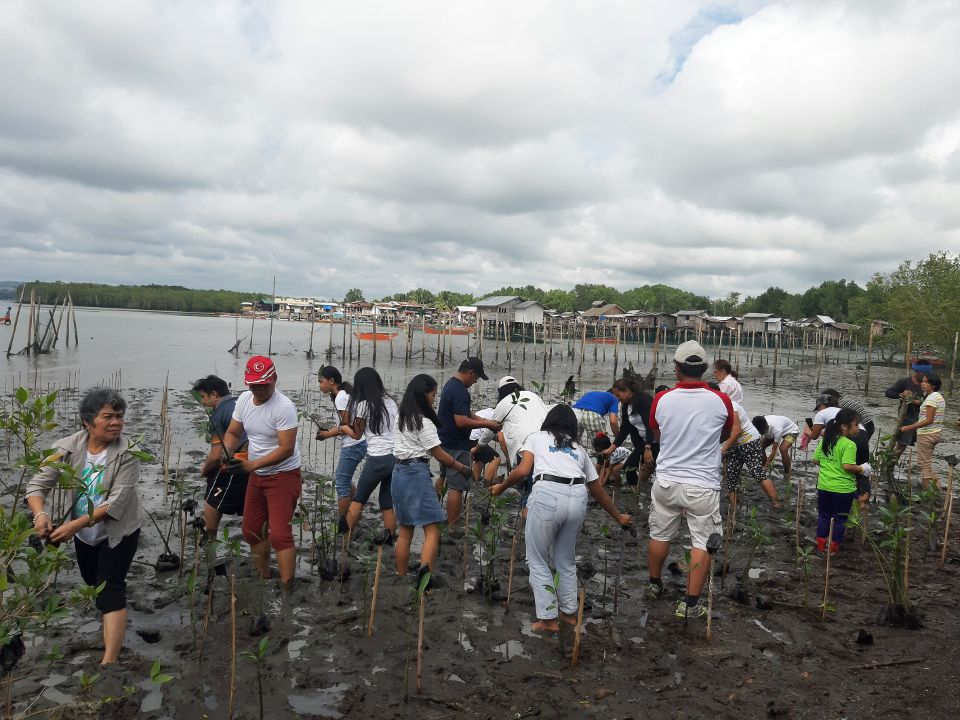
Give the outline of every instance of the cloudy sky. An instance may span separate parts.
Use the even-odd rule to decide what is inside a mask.
[[[371,297],[416,287],[481,292],[509,283],[568,288],[579,282],[603,282],[623,289],[659,281],[715,297],[734,291],[755,294],[774,284],[793,291],[839,277],[860,281],[940,249],[960,252],[960,7],[954,0],[742,1],[726,2],[661,1],[299,2],[128,0],[72,2],[4,1],[0,13],[0,279],[55,279],[267,290],[275,273],[281,293],[338,296],[354,285]]]

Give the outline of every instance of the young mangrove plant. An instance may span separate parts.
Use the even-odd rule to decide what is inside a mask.
[[[260,720],[263,720],[264,716],[263,690],[262,681],[262,665],[269,643],[269,636],[263,636],[253,651],[243,651],[240,656],[251,661],[255,664],[257,680],[259,715]]]
[[[881,615],[882,620],[891,625],[901,625],[912,628],[919,628],[919,618],[916,609],[911,603],[904,575],[905,550],[907,534],[907,516],[909,512],[909,506],[901,504],[897,497],[892,496],[887,506],[880,506],[877,515],[880,523],[880,527],[876,537],[864,528],[864,522],[857,503],[853,504],[847,523],[848,527],[865,531],[866,540],[874,555],[886,589],[888,598],[887,606]]]

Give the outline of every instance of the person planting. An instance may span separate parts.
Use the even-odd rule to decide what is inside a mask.
[[[759,415],[752,418],[752,423],[763,438],[763,449],[770,447],[770,453],[765,462],[765,467],[769,469],[773,465],[778,449],[783,465],[783,471],[785,476],[790,474],[792,465],[790,451],[800,432],[798,425],[788,417],[776,415]]]
[[[939,491],[939,478],[933,468],[932,462],[934,449],[941,439],[945,409],[945,400],[941,392],[941,378],[935,373],[927,371],[921,382],[921,389],[925,397],[919,408],[919,417],[917,421],[899,428],[901,435],[915,430],[918,461],[921,471],[921,483],[924,490],[932,484]]]
[[[738,402],[731,400],[735,412],[740,426],[739,436],[729,438],[720,446],[726,460],[726,482],[729,502],[735,504],[744,466],[771,501],[774,509],[779,510],[781,506],[773,483],[766,475],[763,450],[763,438],[760,432],[754,425],[744,409]],[[708,383],[713,390],[720,391],[720,386],[715,383]]]
[[[242,516],[248,480],[247,474],[230,470],[225,463],[228,459],[223,452],[223,441],[232,418],[237,399],[232,396],[226,382],[217,376],[210,375],[195,382],[192,389],[205,408],[211,409],[209,429],[211,447],[199,473],[206,479],[206,487],[204,511],[205,529],[208,539],[214,539],[223,514]],[[247,444],[246,436],[242,435],[238,451],[241,455]]]
[[[739,422],[730,399],[726,394],[710,389],[701,379],[707,368],[706,351],[696,341],[687,341],[676,348],[674,360],[677,383],[674,388],[661,392],[653,399],[649,427],[660,443],[657,474],[651,493],[650,540],[648,547],[648,563],[650,578],[646,593],[648,599],[660,598],[664,590],[661,575],[671,542],[677,535],[682,517],[686,517],[692,544],[686,597],[678,602],[675,614],[679,617],[704,617],[708,610],[700,604],[700,594],[709,572],[711,557],[706,546],[710,535],[721,532],[720,495],[721,442],[740,435]]]
[[[620,378],[614,384],[611,391],[621,403],[621,422],[620,429],[613,441],[602,453],[607,456],[612,456],[624,443],[629,436],[633,446],[633,450],[624,462],[627,485],[637,487],[642,477],[646,481],[656,468],[656,459],[659,452],[659,445],[648,431],[648,426],[652,398],[634,379]]]
[[[346,522],[345,518],[356,489],[352,481],[357,468],[367,454],[367,441],[363,438],[353,438],[344,432],[343,425],[352,425],[352,420],[347,411],[353,386],[348,382],[343,382],[341,373],[336,367],[325,366],[318,373],[320,390],[331,398],[338,416],[336,426],[325,430],[321,429],[317,431],[316,438],[322,440],[341,437],[341,447],[335,475],[335,486],[338,499],[338,509],[341,519],[339,530],[343,532]]]
[[[391,489],[397,523],[399,527],[395,558],[398,575],[405,576],[408,570],[409,551],[415,527],[423,527],[424,539],[421,551],[417,585],[425,574],[430,573],[432,577],[440,539],[440,524],[447,518],[433,486],[429,465],[431,455],[443,466],[458,472],[466,472],[470,469],[453,458],[441,448],[437,429],[440,422],[434,410],[438,384],[434,378],[426,374],[419,374],[409,382],[399,406],[398,431],[394,437],[394,455],[397,461],[392,470]]]
[[[296,408],[291,400],[276,388],[278,377],[274,362],[265,356],[253,356],[246,364],[245,381],[249,389],[238,398],[224,441],[224,447],[230,455],[242,444],[244,433],[248,441],[248,460],[234,458],[228,465],[229,469],[249,474],[242,527],[244,538],[250,545],[256,568],[262,578],[270,578],[270,548],[275,549],[282,590],[291,590],[295,571],[296,553],[291,523],[302,488],[299,447],[297,442],[298,420]]]
[[[857,495],[857,474],[869,477],[872,470],[868,462],[857,464],[857,448],[852,438],[860,432],[859,418],[851,409],[842,409],[824,427],[822,440],[814,453],[813,460],[819,467],[817,490],[818,515],[816,543],[818,552],[824,552],[827,548],[831,519],[834,520],[832,539],[829,546],[830,554],[836,554],[844,538],[846,520],[853,502]]]
[[[391,478],[395,462],[394,449],[398,410],[397,402],[386,392],[380,375],[371,367],[359,368],[354,377],[353,389],[346,412],[352,422],[339,426],[343,434],[356,440],[364,439],[367,444],[367,457],[346,516],[347,525],[351,532],[358,524],[364,506],[375,490],[379,488],[378,499],[384,526],[383,542],[391,543],[396,529],[396,520],[393,508]]]
[[[58,441],[54,446],[55,453],[26,486],[26,500],[33,515],[35,532],[39,537],[59,544],[73,538],[77,562],[83,581],[90,587],[104,586],[96,598],[96,607],[102,612],[104,649],[101,665],[117,663],[126,628],[126,577],[137,549],[143,517],[137,491],[140,475],[140,460],[131,451],[131,442],[122,434],[126,403],[120,394],[106,387],[87,391],[80,403],[79,412],[83,427],[79,432]],[[66,489],[66,498],[70,519],[55,528],[45,508],[45,500],[63,476],[62,465],[71,466],[80,485]]]
[[[537,619],[531,627],[536,631],[559,631],[558,615],[568,624],[576,624],[578,606],[576,556],[576,543],[586,514],[588,492],[621,527],[629,527],[634,522],[629,514],[619,513],[610,497],[597,481],[598,476],[586,450],[575,439],[580,435],[577,420],[572,409],[566,405],[558,405],[549,411],[539,431],[528,436],[520,450],[521,460],[503,483],[492,486],[491,492],[496,496],[533,473],[534,483],[527,505],[526,546],[530,585],[533,590]],[[559,579],[555,597],[548,587],[553,587],[553,575],[549,567],[551,557]]]

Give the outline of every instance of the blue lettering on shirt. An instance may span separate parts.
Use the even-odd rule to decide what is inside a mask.
[[[563,447],[565,448],[559,448],[552,446],[548,448],[550,453],[562,452],[569,455],[573,458],[579,463],[579,456],[576,451],[571,448]]]

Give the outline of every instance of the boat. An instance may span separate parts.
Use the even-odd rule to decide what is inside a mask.
[[[392,339],[400,333],[394,332],[355,332],[352,334],[359,340],[382,341],[387,341]]]
[[[587,338],[586,343],[605,344],[612,345],[617,343],[616,338]]]
[[[429,335],[443,335],[466,336],[470,335],[475,332],[475,328],[466,326],[440,326],[440,327],[428,325],[424,329],[425,333]]]

